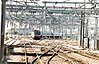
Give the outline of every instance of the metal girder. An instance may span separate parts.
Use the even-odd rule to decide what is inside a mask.
[[[64,10],[54,10],[54,9],[47,9],[47,12],[48,14],[53,14],[53,13],[70,14],[71,13],[71,14],[75,14],[76,13],[76,14],[81,14],[81,11],[83,11],[83,9],[75,9],[75,10],[72,10],[72,9],[70,10],[69,9],[64,9]],[[26,11],[27,13],[36,13],[39,12],[40,13],[40,12],[44,12],[44,10],[43,9],[27,9],[27,11]],[[6,8],[6,11],[10,11],[10,12],[19,12],[26,9],[22,9],[20,8],[19,10],[18,8]],[[85,14],[95,14],[91,12],[91,11],[95,11],[90,9],[87,10],[85,9]],[[96,12],[98,12],[99,11],[99,9],[96,9]],[[99,14],[99,13],[96,13]],[[91,10],[91,11],[90,10]]]
[[[72,13],[73,14],[78,13],[76,14],[80,14],[82,13],[80,12],[85,10],[85,14],[95,14],[91,12],[94,11],[93,8],[90,7],[86,8],[80,7],[82,8],[77,7],[79,8],[75,7],[67,7],[69,6],[65,7],[61,7],[51,6],[46,6],[47,12],[49,14],[58,13],[67,14]],[[6,5],[6,10],[9,10],[11,12],[19,12],[23,10],[28,10],[26,12],[30,13],[34,13],[38,12],[41,13],[39,12],[44,12],[44,6],[36,6],[30,5],[32,6],[28,5]],[[99,8],[96,8],[96,12],[97,12],[99,11]],[[92,4],[91,1],[90,4]],[[24,8],[27,7],[27,9]],[[99,14],[99,13],[96,13],[98,14]],[[88,3],[87,2],[87,4],[88,4]],[[98,4],[98,3],[97,2],[97,4]],[[91,10],[91,11],[90,12],[90,10]]]
[[[49,9],[47,8],[59,9],[92,9],[90,7],[84,8],[75,7],[65,6],[64,7],[60,6],[48,6],[45,8]],[[22,8],[26,7],[26,5],[13,5],[15,4],[12,5],[6,4],[6,8],[15,8],[22,9]],[[37,8],[42,9],[45,7],[43,6],[37,6],[31,5],[32,6],[28,5],[27,5],[27,9],[36,9],[34,8],[39,9]]]
[[[4,41],[5,29],[5,6],[6,0],[1,0],[0,2],[1,6],[0,4],[0,10],[1,14],[0,18],[1,17],[0,24],[1,28],[0,26],[0,64],[4,64],[4,61],[7,61],[5,60],[4,49]],[[2,3],[3,4],[1,4],[1,3]]]
[[[25,5],[16,5],[12,4],[14,5],[6,4],[6,8],[12,8],[10,7],[14,8],[12,7],[21,8],[23,8],[27,6]],[[28,5],[27,4],[28,8],[44,8],[44,6],[38,6],[30,5],[32,6]]]
[[[39,18],[38,14],[37,17],[30,14],[30,15],[28,15],[26,14],[26,16],[22,17],[22,19],[20,19],[22,23],[24,21],[28,23],[32,23],[32,24],[38,24],[38,20],[40,24],[43,24],[43,19],[41,18],[41,19]],[[61,22],[62,22],[62,26],[64,21],[64,24],[70,25],[70,21],[69,20],[68,21],[65,18],[63,18],[63,16],[60,17],[60,16],[56,16],[56,15],[55,16],[52,16],[52,19],[54,19],[54,23],[56,25],[60,24],[60,22],[58,21],[60,19]],[[14,19],[19,22],[19,20],[18,17],[15,17],[14,15],[12,15],[12,18],[14,20]],[[47,22],[45,24],[47,23],[47,24],[49,24],[49,25],[52,24],[49,20],[49,19],[51,19],[50,15],[49,18],[47,18]],[[74,20],[75,22],[76,23],[76,20]],[[34,19],[37,19],[34,21]],[[31,17],[32,15],[33,17]],[[10,18],[8,17],[8,19]],[[78,21],[77,22],[78,23]],[[66,17],[66,16],[65,16]],[[42,20],[41,19],[42,19]],[[77,25],[77,24],[76,24]],[[79,25],[79,24],[78,24]]]
[[[43,1],[43,3],[50,3],[61,4],[85,4],[85,2],[65,2],[66,1],[62,2],[59,2],[55,1],[57,2],[47,1]],[[88,4],[94,4],[91,2],[86,2]],[[96,4],[99,4],[99,2],[96,2]]]

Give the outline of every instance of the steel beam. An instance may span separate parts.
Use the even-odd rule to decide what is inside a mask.
[[[43,1],[43,3],[50,3],[61,4],[84,4],[86,2],[64,2],[66,1],[62,2],[59,2],[55,1],[57,2],[47,1]],[[87,4],[92,4],[89,2],[87,2]]]
[[[84,14],[82,10],[81,15],[81,19],[80,32],[80,45],[83,49],[84,47],[84,23],[83,18],[84,20]]]
[[[4,39],[5,27],[5,4],[6,0],[1,0],[0,2],[1,6],[0,4],[1,8],[0,9],[1,15],[0,19],[1,17],[0,23],[0,27],[1,25],[0,30],[0,64],[4,64],[5,59],[3,58],[5,58],[4,53]]]
[[[96,16],[95,21],[95,27],[94,38],[94,50],[97,50],[97,37],[98,25],[98,18]]]
[[[46,6],[47,10],[48,8],[51,9],[49,8],[53,9],[51,8],[55,9],[85,9],[80,7],[76,7],[64,6],[65,7],[59,6]],[[17,6],[13,4],[11,5],[7,4],[6,7],[6,9],[20,9],[18,10],[25,9],[23,8],[27,6],[25,5],[17,5]],[[34,9],[35,11],[35,7],[37,9],[43,9],[45,7],[43,6],[36,6],[30,5],[32,6],[29,5],[27,9],[29,10],[32,9],[30,10]],[[88,8],[85,8],[86,9],[93,9],[90,7],[86,7]],[[99,8],[95,8],[98,9],[99,9]]]
[[[86,22],[85,26],[86,24],[85,29],[85,37],[87,38],[86,43],[87,48],[89,48],[89,43],[88,38],[89,40],[88,33],[88,20],[87,18]]]
[[[2,52],[1,41],[1,26],[0,28],[0,64],[2,63]],[[1,19],[1,14],[0,16],[0,27],[1,25],[1,21],[2,23]],[[0,6],[0,15],[1,13],[1,9],[2,11],[1,5]],[[0,3],[1,4],[1,0]]]

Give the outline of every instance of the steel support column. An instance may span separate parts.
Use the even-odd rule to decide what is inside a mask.
[[[81,11],[81,21],[80,25],[81,23],[80,30],[80,45],[83,49],[84,47],[84,20],[83,22],[84,16],[83,11]]]
[[[46,28],[46,18],[47,12],[46,7],[46,3],[44,3],[44,13],[43,17],[44,19],[44,23],[41,24],[43,24],[42,27],[42,36],[46,30],[45,26]]]
[[[70,37],[72,40],[72,29],[73,25],[72,24],[72,19],[71,21],[72,17],[73,16],[69,15],[69,20],[71,24],[70,27]]]
[[[97,37],[98,25],[98,18],[96,16],[95,21],[95,27],[94,38],[94,50],[97,50]]]
[[[66,25],[65,34],[67,40],[67,27]]]
[[[89,43],[88,38],[89,40],[88,33],[88,18],[86,21],[85,33],[85,37],[87,38],[87,43],[86,41],[87,45],[87,48],[89,48]]]
[[[4,40],[5,28],[5,4],[6,0],[1,0],[0,3],[1,4],[0,7],[0,12],[1,14],[0,19],[1,17],[0,22],[0,27],[1,25],[0,30],[0,64],[4,64],[3,60],[4,62]]]

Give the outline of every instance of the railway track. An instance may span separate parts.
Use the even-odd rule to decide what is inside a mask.
[[[14,38],[5,43],[5,45],[13,45],[15,43],[17,43],[15,42],[21,38],[18,37],[16,38]]]
[[[23,41],[25,42],[20,45],[22,46],[18,45],[13,45],[13,47],[20,47],[24,48],[24,52],[22,54],[18,54],[21,55],[25,56],[25,62],[24,60],[23,64],[36,64],[38,61],[38,64],[55,64],[53,62],[56,57],[62,59],[60,60],[64,60],[63,64],[64,63],[66,62],[66,64],[89,64],[87,63],[91,64],[90,63],[85,61],[86,60],[79,59],[73,56],[72,54],[84,57],[88,59],[95,60],[99,60],[99,59],[98,55],[90,54],[92,53],[85,52],[82,50],[75,49],[67,46],[62,45],[62,43],[58,42],[57,43],[55,42],[54,41],[47,46],[43,46],[43,50],[42,51],[41,50],[42,54],[37,54],[39,53],[35,52],[35,55],[31,55],[33,54],[29,55],[28,51],[27,53],[27,48],[31,48],[31,50],[34,50],[33,43],[29,42],[29,37],[27,41]],[[32,56],[36,57],[31,59],[33,60],[30,61],[26,58],[30,58],[27,56]],[[12,62],[14,63],[8,62],[8,64],[19,64],[17,63],[19,62],[14,62],[16,63]],[[44,57],[48,58],[47,59],[45,62]],[[41,47],[40,47],[38,47],[42,49],[42,45]],[[40,44],[36,45],[38,46],[39,45],[40,46]],[[22,62],[18,63],[21,64]],[[19,53],[15,54],[16,55]],[[48,55],[49,54],[51,55]]]
[[[75,63],[75,64],[86,64],[86,63],[89,63],[90,64],[90,63],[81,59],[77,59],[76,57],[75,58],[68,55],[70,53],[75,54],[92,60],[96,60],[96,63],[99,60],[98,54],[97,55],[94,55],[95,54],[89,53],[89,52],[86,52],[82,50],[78,50],[78,49],[71,48],[67,46],[63,47],[61,46],[59,51],[60,51],[60,53],[58,52],[58,54],[62,58],[66,60],[66,58],[69,58],[70,60],[68,60],[70,64],[71,63],[71,64],[74,64]],[[56,47],[56,50],[58,50],[59,47],[61,44],[60,45],[59,44],[56,44],[56,45],[59,45],[58,47]],[[67,53],[63,53],[67,51]],[[63,58],[65,56],[66,58]],[[62,55],[64,55],[62,56]],[[55,48],[54,49],[55,49]],[[72,60],[72,61],[71,61]]]
[[[88,52],[86,52],[82,50],[80,50],[66,46],[62,48],[65,48],[63,49],[70,50],[70,52],[73,52],[79,54],[83,56],[97,60],[99,60],[99,57],[97,53],[95,56],[95,54]]]
[[[85,64],[85,63],[81,61],[76,59],[69,56],[65,53],[64,52],[64,51],[60,50],[62,49],[56,46],[53,48],[52,48],[46,52],[47,53],[54,52],[51,54],[53,54],[48,60],[45,64],[51,64],[51,60],[56,56],[57,56],[62,59],[66,61],[67,63],[68,64]],[[37,59],[37,57],[34,61],[33,60],[31,64],[34,64]],[[38,58],[42,59],[43,55],[42,55]],[[52,47],[52,46],[51,45],[51,47]],[[68,49],[68,51],[69,51],[69,50]],[[46,53],[44,53],[44,54],[45,54]],[[42,60],[42,62],[43,62],[43,61]]]

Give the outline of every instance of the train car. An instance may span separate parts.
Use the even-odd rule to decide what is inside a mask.
[[[57,39],[62,38],[61,35],[61,33],[54,33],[56,32],[52,33],[46,32],[42,32],[39,30],[34,30],[32,34],[32,37],[36,40],[40,40],[42,37],[42,39],[49,38],[53,38]]]
[[[38,30],[34,30],[34,32],[32,32],[32,37],[36,40],[40,40],[41,38],[41,32]]]

